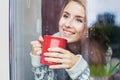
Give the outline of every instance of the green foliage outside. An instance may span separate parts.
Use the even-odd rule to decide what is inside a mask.
[[[108,72],[105,68],[105,65],[97,65],[99,66],[94,65],[90,65],[90,75],[94,77],[109,77],[114,73],[116,69],[120,64],[120,62],[115,65],[116,66],[111,67],[109,71]]]

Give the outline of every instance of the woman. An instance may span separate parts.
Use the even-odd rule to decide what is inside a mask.
[[[63,8],[60,18],[59,23],[59,32],[55,34],[54,35],[54,36],[58,36],[66,39],[68,43],[68,47],[67,49],[57,48],[50,48],[48,53],[45,53],[45,56],[51,56],[48,58],[46,58],[46,61],[53,62],[58,62],[62,64],[48,66],[41,64],[40,64],[39,60],[41,52],[42,47],[42,43],[40,43],[37,41],[31,41],[32,53],[30,54],[32,59],[33,71],[35,76],[35,80],[88,80],[89,78],[90,73],[89,68],[87,63],[83,58],[81,55],[82,51],[82,47],[83,47],[86,36],[87,29],[86,24],[86,17],[85,0],[68,0]],[[39,41],[43,41],[42,37],[40,37]],[[49,54],[50,53],[52,54]]]

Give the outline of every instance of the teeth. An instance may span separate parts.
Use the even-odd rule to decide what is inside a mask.
[[[72,33],[73,32],[65,31],[64,30],[65,34],[71,35]]]

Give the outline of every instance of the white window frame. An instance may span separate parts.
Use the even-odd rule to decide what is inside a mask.
[[[10,79],[9,76],[9,0],[0,0],[0,80],[9,80]]]

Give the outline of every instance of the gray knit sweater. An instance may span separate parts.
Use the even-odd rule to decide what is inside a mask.
[[[40,64],[40,56],[31,55],[33,54],[31,53],[30,52],[31,60],[31,61],[33,68],[32,70],[34,74],[34,79],[37,80],[89,80],[90,72],[87,62],[85,61],[81,55],[75,55],[77,56],[81,57],[80,58],[76,64],[70,69],[51,69],[46,65]],[[59,36],[60,34],[58,33],[53,36]]]

